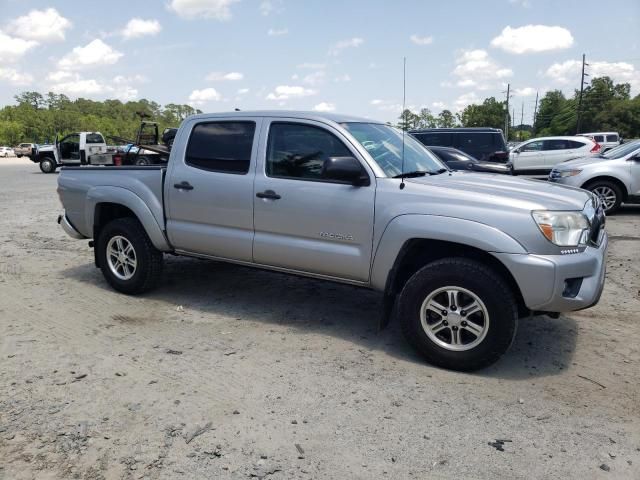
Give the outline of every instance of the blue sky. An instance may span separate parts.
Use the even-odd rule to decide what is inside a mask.
[[[445,107],[455,112],[490,95],[502,98],[509,82],[518,116],[523,102],[525,122],[532,116],[536,93],[559,87],[568,93],[579,86],[581,54],[586,53],[591,76],[606,75],[632,84],[632,94],[640,93],[640,0],[581,1],[511,0],[437,2],[361,0],[168,0],[50,1],[0,0],[0,105],[13,103],[13,95],[23,90],[56,91],[73,97],[134,99],[147,98],[162,103],[189,103],[205,111],[226,111],[235,109],[296,109],[333,111],[392,121],[399,115],[402,101],[402,57],[407,57],[407,105],[413,109],[426,107],[437,113]]]

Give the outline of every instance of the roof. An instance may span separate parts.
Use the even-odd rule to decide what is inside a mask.
[[[458,127],[454,128],[430,128],[418,129],[410,130],[409,133],[447,133],[451,132],[458,133],[469,132],[482,133],[491,132],[502,133],[501,129],[485,127]]]
[[[585,138],[586,137],[575,135],[577,136],[556,136],[538,137],[532,138],[526,141],[527,142],[533,141],[544,140],[576,140],[576,139],[580,140],[584,140]],[[526,142],[521,142],[521,143],[525,143]]]
[[[313,120],[324,121],[329,121],[337,123],[351,123],[351,122],[384,124],[384,122],[365,118],[341,114],[307,111],[273,110],[258,110],[252,111],[249,110],[245,111],[221,112],[196,114],[190,118],[242,117],[270,117],[293,118]]]

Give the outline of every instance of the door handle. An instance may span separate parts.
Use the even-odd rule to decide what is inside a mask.
[[[267,199],[277,200],[281,198],[281,196],[277,194],[272,190],[267,190],[263,192],[258,192],[255,197]]]
[[[184,190],[193,190],[194,187],[186,181],[182,181],[181,183],[176,183],[174,184],[174,188]]]

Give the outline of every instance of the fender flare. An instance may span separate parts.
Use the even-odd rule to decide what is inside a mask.
[[[488,253],[503,253],[522,254],[527,253],[525,247],[512,237],[494,227],[479,222],[453,217],[419,214],[408,214],[398,216],[389,221],[383,232],[376,248],[372,264],[371,275],[371,286],[378,291],[385,291],[388,278],[404,245],[411,239],[437,240],[465,245],[479,249]]]
[[[112,203],[124,206],[132,211],[140,222],[152,243],[157,249],[164,252],[171,251],[172,249],[166,237],[164,230],[158,223],[152,212],[148,206],[141,198],[131,191],[122,187],[110,186],[98,186],[89,189],[86,195],[85,210],[85,221],[84,225],[93,226],[95,218],[96,206],[101,203]],[[89,238],[93,236],[93,232],[90,232]]]

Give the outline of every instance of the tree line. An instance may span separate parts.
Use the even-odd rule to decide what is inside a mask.
[[[437,117],[426,107],[415,113],[407,109],[400,115],[397,127],[406,129],[445,127],[487,127],[503,129],[507,118],[510,123],[509,140],[523,140],[533,136],[573,135],[577,133],[578,123],[580,115],[581,132],[616,131],[624,138],[640,138],[640,94],[632,98],[630,94],[630,84],[624,83],[616,84],[607,76],[593,79],[583,92],[581,104],[579,90],[575,91],[572,97],[568,98],[559,90],[548,91],[540,100],[533,125],[513,125],[510,113],[506,111],[506,101],[501,101],[493,97],[486,98],[481,104],[472,104],[455,114],[448,110],[443,110]]]
[[[60,138],[67,134],[80,131],[99,131],[107,136],[116,136],[129,139],[134,137],[142,117],[146,120],[158,122],[161,133],[164,128],[178,126],[180,122],[190,115],[202,112],[188,105],[171,103],[163,106],[155,102],[144,99],[136,101],[122,102],[118,100],[95,101],[82,98],[71,100],[65,95],[50,92],[43,96],[40,92],[28,91],[15,96],[16,105],[9,105],[0,109],[0,145],[14,146],[21,142],[45,143],[54,142],[57,134]]]

